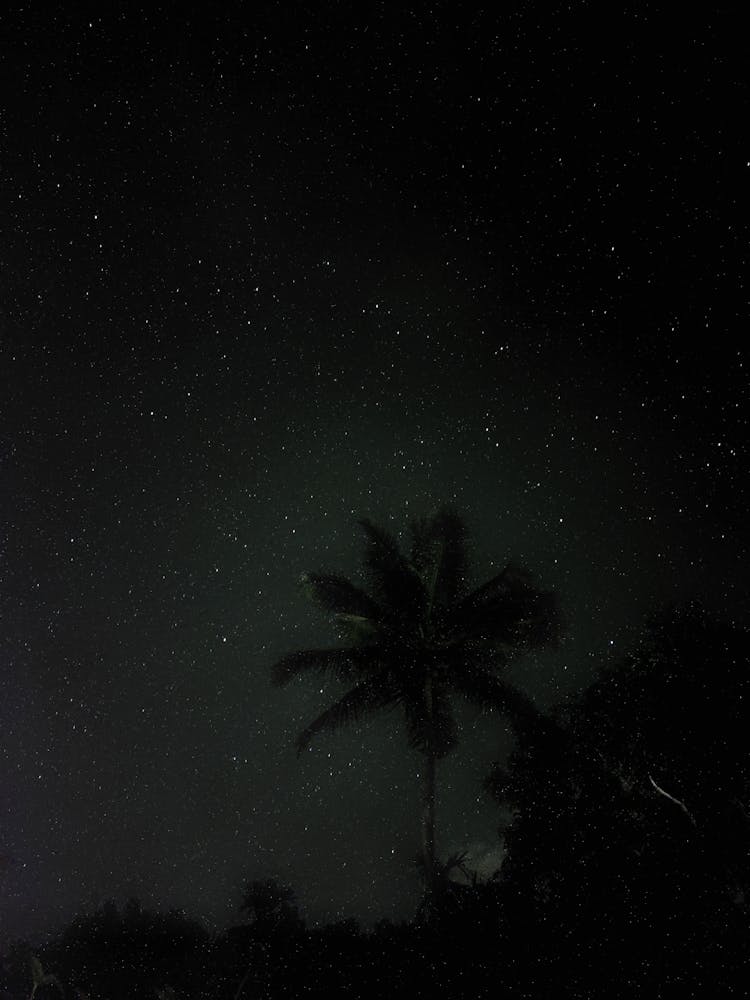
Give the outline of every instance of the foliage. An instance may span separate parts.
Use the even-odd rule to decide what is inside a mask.
[[[655,617],[634,653],[549,717],[538,716],[534,727],[521,727],[510,760],[494,769],[488,784],[511,817],[504,834],[506,857],[496,878],[478,880],[460,853],[435,864],[431,920],[397,924],[383,919],[370,931],[347,919],[325,927],[306,928],[298,914],[293,889],[272,878],[246,882],[242,908],[250,920],[213,938],[182,913],[155,914],[131,900],[120,909],[113,902],[75,921],[54,940],[33,950],[21,943],[7,950],[0,969],[0,996],[28,1000],[31,980],[32,996],[119,1000],[127,997],[229,1000],[315,996],[353,1000],[379,994],[393,998],[471,997],[626,998],[638,996],[677,1000],[687,996],[745,995],[750,959],[748,891],[750,847],[750,762],[747,751],[750,716],[750,637],[745,629],[688,607]]]
[[[440,878],[435,849],[435,766],[457,743],[458,731],[451,698],[454,693],[483,708],[503,712],[518,731],[537,722],[539,716],[531,700],[499,674],[512,655],[556,641],[561,629],[555,594],[537,589],[528,573],[511,565],[476,590],[469,591],[466,525],[453,509],[445,507],[431,518],[410,524],[411,548],[407,556],[389,533],[367,520],[360,521],[365,537],[363,562],[369,593],[341,576],[307,573],[302,581],[310,597],[331,616],[344,647],[298,651],[287,655],[271,668],[275,684],[285,684],[303,672],[314,672],[344,682],[348,689],[301,732],[296,743],[300,754],[320,732],[335,730],[381,711],[398,708],[403,712],[409,745],[424,755],[422,801],[422,850],[425,896],[422,913],[431,920]]]
[[[393,536],[366,520],[359,522],[365,534],[364,563],[369,593],[339,575],[307,573],[302,580],[307,593],[331,618],[344,647],[297,651],[276,662],[271,673],[276,684],[286,684],[301,673],[314,672],[348,684],[348,691],[301,732],[297,746],[301,753],[320,732],[336,729],[380,711],[398,707],[404,712],[409,743],[416,749],[440,759],[456,744],[457,728],[449,696],[453,691],[474,703],[506,713],[517,726],[537,716],[530,700],[497,674],[513,655],[556,641],[562,630],[554,594],[537,589],[529,574],[512,565],[471,593],[468,587],[468,560],[465,525],[453,509],[445,508],[432,518],[411,524],[411,548],[408,556],[402,553]]]
[[[261,937],[284,932],[294,932],[301,928],[302,922],[297,909],[295,892],[291,887],[280,883],[275,879],[249,881],[245,885],[240,910],[249,916],[253,929]]]
[[[44,948],[44,965],[56,970],[60,994],[101,996],[111,1000],[125,999],[136,995],[147,997],[169,984],[182,997],[191,997],[190,986],[203,962],[209,939],[205,929],[176,910],[162,915],[143,909],[137,900],[131,900],[120,910],[110,901],[92,914],[78,917]]]
[[[61,995],[64,992],[58,978],[53,974],[45,972],[43,967],[39,959],[34,953],[29,956],[29,963],[32,979],[32,989],[30,995],[31,1000],[34,1000],[39,990],[47,986],[53,986]]]
[[[696,608],[668,611],[652,621],[638,649],[615,669],[604,673],[582,697],[559,713],[561,724],[521,738],[506,768],[496,767],[489,782],[493,792],[514,814],[505,838],[507,857],[502,869],[503,929],[527,978],[541,983],[572,976],[571,955],[575,955],[576,988],[591,988],[598,977],[612,977],[599,987],[616,996],[647,990],[652,995],[679,995],[686,982],[729,986],[748,955],[747,910],[750,846],[748,733],[750,729],[750,702],[747,630],[716,620]],[[518,930],[522,925],[538,928],[532,949]]]

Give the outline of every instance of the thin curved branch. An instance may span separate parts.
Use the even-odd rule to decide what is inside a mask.
[[[696,820],[690,812],[683,801],[678,799],[659,786],[650,773],[647,774],[648,778],[651,784],[656,791],[679,808],[685,815],[693,826],[697,826]]]

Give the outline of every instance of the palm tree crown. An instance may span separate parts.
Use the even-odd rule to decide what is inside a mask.
[[[364,561],[369,593],[340,575],[304,574],[302,581],[311,598],[332,616],[343,647],[295,651],[273,665],[273,681],[281,686],[303,672],[318,672],[349,684],[347,692],[313,721],[297,738],[298,753],[305,749],[318,733],[337,728],[381,710],[399,707],[404,712],[409,742],[416,749],[437,759],[446,755],[456,743],[457,729],[449,694],[453,692],[482,707],[498,709],[517,727],[536,715],[532,702],[497,674],[512,654],[553,643],[561,630],[555,594],[537,589],[528,573],[512,564],[473,592],[468,589],[467,533],[462,519],[450,508],[443,508],[433,518],[412,523],[410,553],[405,557],[393,537],[367,520],[359,521],[366,535]]]

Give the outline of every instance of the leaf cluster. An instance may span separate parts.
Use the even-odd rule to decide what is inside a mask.
[[[301,581],[307,596],[331,617],[341,647],[298,651],[281,659],[272,668],[273,682],[281,686],[303,673],[317,673],[348,685],[347,692],[319,716],[298,736],[298,753],[307,748],[317,734],[338,729],[381,710],[403,708],[409,742],[416,750],[440,758],[456,744],[457,728],[451,702],[453,692],[484,708],[500,710],[517,726],[525,725],[536,713],[530,700],[500,677],[498,672],[514,654],[554,643],[562,632],[555,594],[539,589],[529,573],[511,564],[476,590],[469,590],[468,534],[464,522],[452,508],[446,506],[430,518],[411,523],[409,553],[404,554],[393,536],[367,519],[359,522],[364,534],[363,567],[368,587],[359,587],[343,576],[327,573],[307,573]]]

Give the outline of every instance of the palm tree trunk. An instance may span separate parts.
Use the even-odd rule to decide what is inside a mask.
[[[422,792],[422,839],[425,891],[423,903],[423,913],[428,922],[431,919],[434,905],[436,882],[435,819],[436,758],[431,737],[425,755]],[[428,733],[432,728],[433,702],[432,691],[432,680],[429,676],[426,681],[425,696],[428,718]]]
[[[423,775],[422,798],[422,838],[425,890],[425,898],[429,910],[434,896],[436,873],[435,856],[435,790],[436,762],[434,754],[430,748],[426,754]]]

